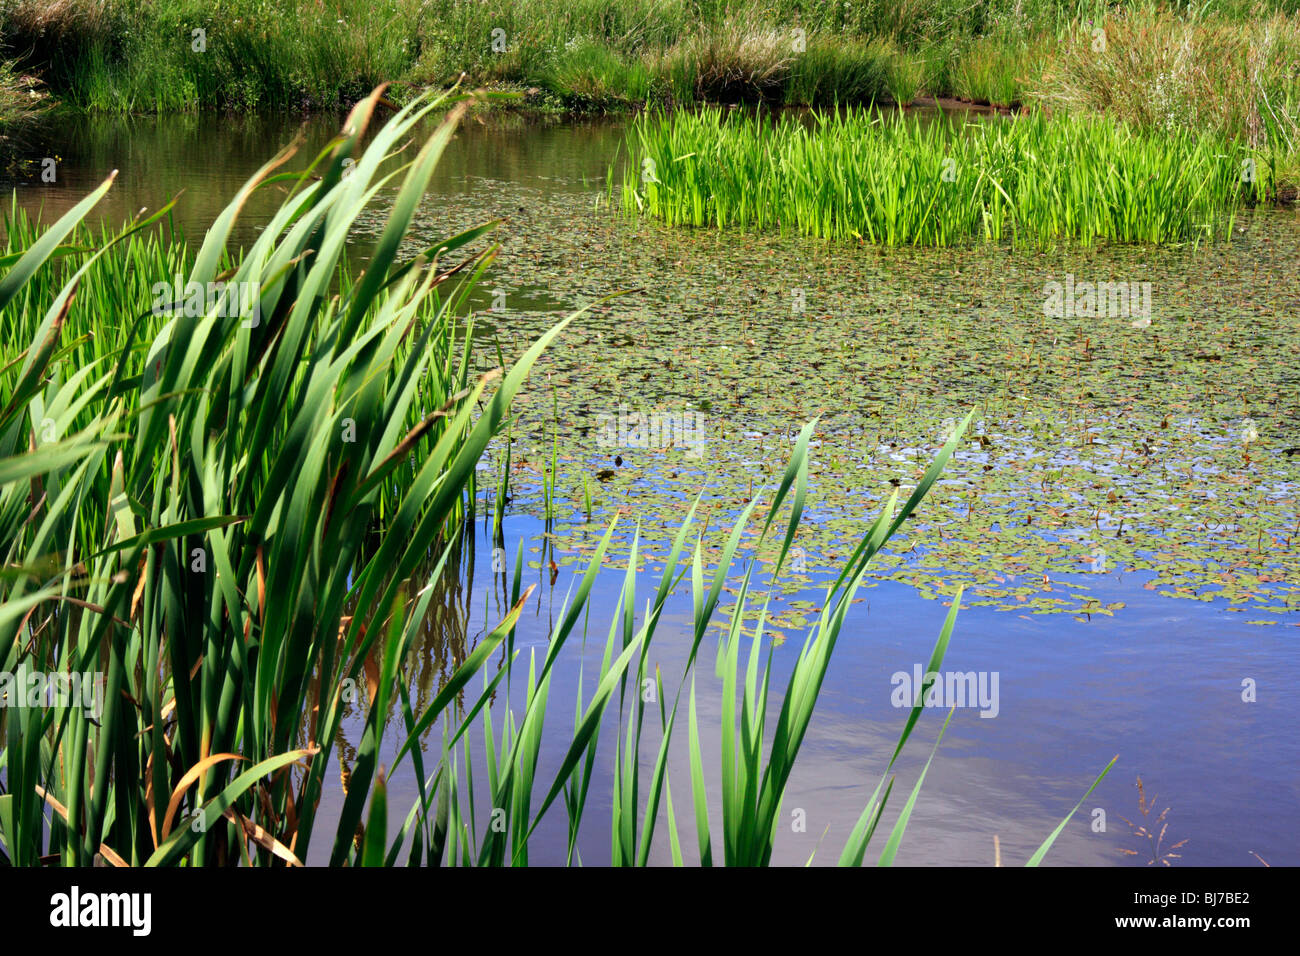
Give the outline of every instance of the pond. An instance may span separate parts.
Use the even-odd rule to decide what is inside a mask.
[[[1115,753],[1120,759],[1046,857],[1049,864],[1147,865],[1152,846],[1132,831],[1170,806],[1165,844],[1183,865],[1299,865],[1300,746],[1292,729],[1300,631],[1300,220],[1293,209],[1245,212],[1230,243],[1181,247],[882,249],[766,235],[678,231],[623,217],[605,182],[610,163],[626,158],[622,123],[495,115],[469,119],[438,167],[411,249],[499,216],[500,256],[472,299],[479,366],[511,358],[571,309],[591,305],[544,357],[519,401],[511,435],[510,508],[502,526],[507,567],[523,548],[526,583],[539,583],[518,630],[524,654],[541,647],[580,570],[616,512],[621,556],[640,523],[639,567],[651,587],[678,524],[700,490],[706,563],[748,500],[779,482],[794,436],[815,417],[808,506],[793,573],[758,577],[775,613],[773,685],[781,688],[830,581],[893,489],[908,493],[955,424],[974,408],[972,431],[921,508],[873,564],[841,640],[783,806],[805,824],[778,834],[776,863],[832,863],[885,766],[907,712],[894,705],[896,677],[926,662],[958,586],[965,592],[944,670],[978,674],[984,700],[957,710],[924,786],[897,861],[906,864],[991,865],[997,834],[1004,863],[1023,863]],[[57,119],[29,135],[27,156],[56,158],[56,182],[12,181],[22,207],[60,213],[116,168],[120,177],[99,211],[117,221],[184,190],[172,220],[194,239],[273,149],[303,131],[303,157],[315,155],[338,128],[338,118]],[[417,668],[421,699],[508,609],[500,555],[483,520],[459,556],[465,576],[430,620]],[[550,694],[557,735],[542,751],[543,768],[559,766],[580,681],[587,700],[624,576],[612,570],[598,581],[589,642],[567,655]],[[679,674],[690,643],[690,590],[671,601],[652,658],[666,676]],[[927,712],[898,769],[897,790],[911,789],[943,719]],[[675,751],[668,766],[685,843],[693,848],[687,758]],[[584,863],[608,860],[608,819],[599,812],[579,843]],[[716,751],[720,688],[700,686],[705,752]],[[532,854],[533,863],[563,862],[563,812]],[[236,237],[249,243],[277,197],[250,204]],[[384,223],[381,209],[363,219],[353,252],[359,260]],[[412,780],[393,779],[389,797],[399,821],[416,794]],[[545,518],[541,476],[555,456],[558,475],[552,521]],[[492,497],[506,454],[500,441],[480,471]],[[1139,813],[1138,777],[1158,805],[1148,820]],[[608,779],[598,776],[592,804],[609,806]],[[651,862],[669,863],[667,840],[659,840]],[[1142,295],[1114,296],[1121,281]]]

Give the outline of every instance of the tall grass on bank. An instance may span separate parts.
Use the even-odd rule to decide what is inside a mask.
[[[450,85],[464,74],[474,83],[524,88],[542,102],[580,109],[744,99],[804,104],[870,102],[908,90],[1009,104],[1021,99],[1025,81],[1054,56],[1056,40],[1106,17],[1151,6],[1150,0],[868,0],[847,4],[838,0],[516,0],[503,4],[463,0],[225,0],[217,5],[181,0],[0,0],[0,57],[19,57],[57,93],[98,112],[329,108],[349,102],[382,79],[419,88]],[[1176,0],[1167,7],[1180,22],[1216,21],[1230,32],[1276,11],[1295,17],[1296,0]],[[208,42],[201,53],[192,48],[194,29],[204,30]],[[915,83],[922,62],[933,65],[921,87]],[[885,61],[893,77],[880,70],[882,49],[897,51]],[[1023,61],[1029,47],[1038,63]]]
[[[1141,9],[1109,16],[1094,30],[1067,33],[1035,91],[1038,99],[1055,110],[1105,113],[1155,130],[1210,130],[1257,148],[1293,190],[1300,177],[1300,21],[1294,12],[1233,22],[1203,17],[1183,19],[1166,10]]]
[[[622,203],[629,214],[646,213],[671,225],[775,230],[836,240],[854,239],[887,245],[943,245],[980,240],[1043,244],[1059,241],[1163,242],[1229,235],[1238,206],[1269,194],[1268,170],[1261,166],[1255,179],[1243,177],[1244,164],[1256,156],[1247,146],[1184,130],[1153,134],[1102,118],[1050,118],[1038,113],[1011,120],[956,124],[863,110],[814,114],[812,121],[706,110],[640,116],[629,133],[630,161],[623,171]]]
[[[79,106],[102,112],[183,112],[196,110],[305,109],[340,109],[360,98],[378,83],[407,77],[417,60],[422,6],[420,0],[335,0],[327,5],[311,0],[230,0],[217,5],[168,0],[142,4],[125,0],[6,0],[0,7],[0,46],[42,75],[50,87]]]
[[[589,631],[589,599],[616,528],[610,527],[553,628],[542,659],[523,661],[514,634],[530,590],[522,590],[523,549],[516,556],[509,614],[465,656],[425,708],[412,706],[406,663],[448,572],[454,534],[467,522],[473,472],[537,358],[570,319],[529,348],[488,397],[486,379],[466,383],[462,344],[447,330],[469,284],[444,295],[458,272],[474,277],[488,256],[442,261],[487,231],[484,226],[443,242],[408,263],[395,257],[459,115],[459,106],[403,167],[391,164],[417,124],[447,101],[423,98],[400,112],[358,149],[381,95],[379,89],[353,110],[342,133],[301,173],[280,173],[290,150],[265,164],[218,219],[194,256],[145,234],[160,212],[86,249],[69,242],[112,178],[39,236],[20,230],[1,262],[0,310],[28,344],[0,367],[0,675],[0,864],[298,865],[323,822],[331,864],[525,864],[538,825],[563,811],[572,861],[605,727],[614,733],[613,863],[644,864],[664,830],[674,862],[685,859],[667,764],[674,733],[686,721],[694,824],[701,863],[769,863],[782,800],[837,640],[869,562],[920,503],[962,437],[954,433],[905,503],[892,496],[829,589],[770,725],[772,650],[762,653],[767,604],[755,595],[752,562],[714,661],[722,686],[719,843],[716,848],[696,702],[697,664],[741,548],[761,546],[789,508],[772,575],[779,575],[804,511],[811,424],[797,438],[788,470],[771,496],[754,496],[709,572],[691,509],[649,600],[640,599],[634,547],[594,688],[576,701],[565,756],[553,780],[538,771],[551,680],[566,644]],[[255,320],[229,308],[230,284],[203,308],[158,318],[138,277],[181,268],[190,283],[253,283],[260,309]],[[670,594],[688,579],[693,608],[690,657],[674,688],[652,665],[649,650]],[[337,279],[347,231],[384,183],[402,182],[364,275]],[[861,863],[892,795],[890,772],[922,713],[923,689],[839,862]],[[291,186],[289,196],[247,253],[229,257],[224,246],[243,201],[271,182]],[[337,819],[317,820],[345,711],[364,717],[352,757],[338,754],[345,795]],[[388,779],[409,765],[420,794],[399,827],[388,827]],[[878,860],[892,863],[925,773],[895,818]],[[480,753],[486,764],[491,816],[481,816],[470,766]],[[48,690],[90,674],[102,705]],[[955,623],[956,598],[927,670],[938,671]],[[379,767],[385,734],[399,734],[392,765]],[[523,712],[500,714],[514,687],[522,689]],[[657,688],[658,709],[645,705],[647,681]],[[1041,860],[1065,821],[1028,862]],[[432,409],[410,422],[422,397]],[[642,743],[658,755],[643,767]]]
[[[1031,76],[1042,69],[1042,64],[1050,59],[1046,45],[1040,42],[1031,47],[1028,42],[1014,38],[991,37],[977,39],[963,44],[948,64],[947,87],[941,88],[936,84],[932,88],[973,103],[1009,107],[1021,105],[1026,98],[1026,91],[1032,88]]]
[[[48,95],[35,78],[18,70],[12,62],[0,61],[0,132],[12,124],[24,122],[39,114],[48,105]]]

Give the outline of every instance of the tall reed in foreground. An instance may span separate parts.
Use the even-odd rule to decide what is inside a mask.
[[[192,262],[137,236],[158,217],[134,223],[85,254],[64,242],[111,185],[111,179],[25,248],[3,256],[0,307],[31,344],[0,368],[0,673],[6,675],[0,721],[0,862],[134,865],[296,865],[307,857],[342,721],[357,687],[364,714],[337,817],[325,822],[332,865],[415,863],[523,864],[542,818],[563,804],[572,860],[604,726],[615,730],[613,863],[646,864],[663,813],[673,860],[683,860],[667,765],[677,720],[687,719],[695,825],[701,863],[768,864],[782,799],[841,629],[867,564],[920,502],[961,438],[958,430],[900,509],[893,497],[846,563],[800,653],[769,735],[771,653],[760,667],[766,605],[746,635],[753,566],[744,571],[738,603],[715,660],[723,685],[720,848],[715,852],[695,699],[698,659],[760,497],[739,518],[707,584],[700,538],[684,563],[693,514],[682,524],[660,580],[638,621],[635,544],[592,697],[577,702],[560,770],[549,783],[537,772],[551,679],[565,645],[589,617],[589,598],[614,533],[612,524],[552,632],[543,659],[523,669],[514,635],[528,592],[521,593],[522,551],[515,562],[512,609],[418,714],[411,704],[404,664],[449,565],[448,538],[463,524],[474,470],[537,358],[570,319],[531,346],[487,398],[487,377],[462,388],[468,352],[449,330],[467,287],[443,298],[443,285],[486,264],[481,253],[448,268],[441,259],[487,233],[479,226],[402,263],[397,252],[462,108],[458,105],[404,168],[386,165],[443,99],[422,99],[402,110],[358,150],[382,91],[355,107],[339,137],[302,173],[278,173],[288,150],[259,170],[214,224]],[[689,659],[673,690],[646,656],[670,593],[689,576],[694,611]],[[335,283],[350,226],[382,186],[404,172],[387,223],[362,276]],[[221,290],[195,307],[159,317],[129,276],[129,268],[169,269],[181,261],[197,287]],[[788,503],[788,520],[773,573],[778,575],[804,511],[809,425],[767,507],[760,542]],[[292,190],[251,249],[233,261],[224,250],[234,219],[251,192],[273,182]],[[893,790],[888,774],[921,715],[922,688],[883,776],[839,860],[860,864]],[[420,795],[394,835],[388,829],[388,781],[409,757]],[[469,734],[481,727],[491,803],[507,824],[476,820]],[[495,722],[493,696],[523,681],[524,711]],[[895,822],[879,861],[893,862],[924,774]],[[387,772],[378,767],[385,737],[400,712],[401,743]],[[641,691],[650,680],[659,688],[659,728],[654,730]],[[72,262],[72,276],[57,287],[46,278],[52,256]],[[93,675],[91,701],[61,692],[74,676]],[[940,666],[958,609],[955,600],[928,669]],[[256,313],[230,308],[239,288],[255,289]],[[653,768],[642,767],[641,746],[660,736]],[[423,748],[430,731],[443,737],[435,759]],[[468,704],[465,691],[477,677],[485,689]],[[421,399],[433,410],[411,418]]]
[[[382,185],[403,173],[391,164],[402,141],[445,100],[420,100],[403,110],[358,149],[381,94],[378,90],[354,109],[343,131],[304,173],[278,174],[290,151],[267,162],[218,218],[195,257],[185,282],[212,297],[160,319],[147,297],[98,315],[95,290],[117,287],[94,268],[149,222],[135,223],[91,254],[48,302],[33,277],[111,185],[111,178],[20,254],[9,256],[0,292],[7,325],[30,332],[30,346],[6,363],[0,415],[0,532],[5,564],[0,632],[0,669],[30,687],[48,674],[105,674],[102,714],[74,706],[6,706],[0,825],[9,862],[31,864],[50,854],[69,864],[87,864],[95,855],[126,863],[231,863],[253,833],[263,852],[287,859],[306,852],[340,718],[342,680],[358,680],[368,658],[395,667],[387,642],[419,621],[410,577],[462,516],[473,469],[535,357],[558,328],[529,351],[477,415],[486,380],[463,390],[447,331],[456,300],[439,289],[461,270],[483,267],[483,255],[448,268],[444,258],[487,231],[481,226],[402,263],[396,254],[463,106],[458,106],[409,162],[369,269],[352,284],[333,285],[349,228]],[[271,182],[293,189],[252,248],[223,273],[226,238],[247,196]],[[369,792],[374,752],[363,741],[352,792]],[[391,481],[414,452],[422,467],[396,488]],[[241,289],[256,289],[256,311],[232,308]],[[422,390],[429,411],[407,427]],[[340,825],[335,841],[348,844],[354,827]],[[391,692],[392,673],[374,692]]]
[[[434,723],[431,715],[417,720],[405,709],[406,735],[393,767],[410,755],[422,779],[419,795],[385,854],[376,846],[375,860],[416,864],[527,865],[534,834],[553,805],[563,805],[566,861],[577,863],[580,828],[593,821],[588,801],[596,774],[596,747],[603,731],[613,740],[610,862],[617,866],[647,866],[657,838],[676,866],[687,863],[682,830],[693,831],[699,865],[765,866],[772,862],[784,796],[834,651],[871,559],[916,509],[963,438],[969,415],[903,503],[895,490],[826,591],[819,615],[805,637],[784,690],[773,686],[773,645],[764,646],[770,596],[758,592],[753,559],[743,564],[737,595],[714,651],[711,676],[699,670],[725,592],[732,592],[733,570],[742,542],[756,553],[771,543],[771,578],[779,577],[803,515],[813,423],[801,430],[784,475],[770,498],[758,494],[737,519],[711,573],[707,573],[693,505],[680,525],[651,595],[638,594],[639,533],[633,536],[619,599],[609,622],[599,669],[585,698],[580,688],[559,769],[543,777],[538,768],[552,681],[560,655],[579,629],[586,647],[590,628],[588,601],[616,527],[612,522],[549,634],[541,661],[535,651],[527,658],[523,711],[494,715],[525,668],[514,645],[516,619],[533,588],[522,590],[523,550],[518,551],[513,574],[511,614],[476,649],[469,664],[505,646],[504,664],[481,676],[482,690],[443,725],[441,760],[433,770],[421,771],[418,737]],[[893,793],[893,770],[921,715],[932,677],[916,697],[878,782],[838,854],[839,865],[861,866]],[[650,653],[671,593],[687,579],[693,609],[688,656],[680,674],[666,680]],[[722,684],[716,802],[708,795],[714,767],[707,769],[697,704],[697,681],[713,676]],[[893,864],[932,758],[948,726],[945,720],[930,756],[894,819],[876,862]],[[688,811],[678,810],[667,766],[684,720],[690,791]],[[942,666],[961,600],[956,595],[925,671],[935,675]],[[1026,863],[1037,866],[1079,807],[1082,798]],[[487,780],[476,785],[473,766],[485,762]],[[770,536],[787,505],[785,533]],[[1113,759],[1084,794],[1084,800],[1113,767]],[[459,673],[448,687],[464,687]]]
[[[774,230],[837,240],[858,240],[893,246],[1008,240],[1038,245],[1060,241],[1168,242],[1229,235],[1238,206],[1270,195],[1267,166],[1255,167],[1251,148],[1187,130],[1152,133],[1101,118],[1049,118],[1039,112],[1014,119],[958,124],[864,110],[815,114],[812,121],[705,110],[696,113],[650,114],[638,118],[628,138],[632,158],[623,175],[622,205],[630,213],[645,212],[671,225]]]

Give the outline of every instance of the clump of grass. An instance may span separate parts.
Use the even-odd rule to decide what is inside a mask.
[[[886,40],[848,41],[842,38],[814,35],[807,38],[805,49],[794,57],[785,89],[785,101],[791,105],[827,106],[839,103],[870,103],[882,98],[887,93],[891,58],[896,54],[893,45]]]
[[[655,78],[650,69],[642,60],[625,58],[604,45],[590,38],[580,38],[566,44],[562,52],[558,53],[555,63],[546,68],[544,86],[571,107],[608,109],[642,104],[651,98]]]
[[[18,70],[14,63],[0,61],[0,129],[29,121],[45,110],[49,104],[48,94],[43,85],[36,77]]]
[[[236,0],[217,9],[164,0],[154,4],[137,4],[114,0],[58,0],[56,4],[22,1],[0,12],[0,33],[6,49],[40,72],[51,88],[81,106],[101,112],[182,112],[202,109],[335,108],[349,104],[378,83],[407,76],[419,55],[407,28],[418,16],[418,0],[401,0],[393,5],[349,1],[326,8],[308,0],[284,0],[270,4],[253,0]],[[205,31],[198,50],[196,30]]]
[[[6,557],[0,620],[0,671],[26,680],[39,673],[98,674],[103,712],[27,701],[0,711],[0,816],[5,862],[28,866],[51,854],[70,866],[92,862],[222,864],[252,853],[268,863],[305,857],[340,721],[367,660],[382,662],[335,843],[347,847],[375,775],[375,721],[387,710],[403,638],[414,632],[429,601],[415,572],[467,515],[466,483],[540,347],[524,357],[479,414],[487,379],[467,384],[454,373],[457,338],[450,270],[433,264],[485,232],[473,229],[406,263],[395,256],[459,114],[459,107],[409,164],[369,269],[355,281],[335,285],[346,235],[414,127],[443,101],[417,100],[359,148],[379,99],[378,90],[355,108],[338,140],[301,174],[275,175],[289,151],[266,163],[218,220],[195,256],[144,234],[166,209],[81,252],[69,243],[82,219],[112,185],[111,178],[47,230],[5,256],[0,301],[15,336],[31,344],[4,365],[0,421],[0,542]],[[288,198],[247,253],[231,258],[224,244],[246,195],[270,181],[291,187]],[[216,300],[179,314],[159,314],[149,283],[183,267],[189,283],[222,289]],[[256,319],[230,307],[227,283],[250,283],[258,293]],[[422,461],[418,473],[392,487],[412,451]],[[435,409],[410,426],[420,388]],[[53,285],[50,256],[71,264]],[[482,252],[463,263],[472,271],[482,266]]]
[[[48,43],[83,43],[102,38],[120,24],[124,5],[116,2],[88,2],[84,0],[8,0],[0,14],[0,23],[7,32],[25,38],[39,38]]]
[[[690,35],[666,54],[668,59],[683,59],[692,62],[697,97],[719,102],[738,102],[744,100],[774,99],[787,83],[796,55],[790,32],[764,22],[752,7]]]
[[[1180,858],[1180,854],[1172,852],[1188,844],[1189,840],[1185,839],[1166,847],[1164,841],[1168,827],[1166,820],[1170,808],[1166,807],[1152,820],[1151,815],[1156,806],[1156,797],[1146,798],[1143,781],[1139,775],[1136,782],[1139,799],[1139,813],[1142,820],[1140,824],[1121,817],[1130,828],[1134,837],[1146,842],[1147,865],[1154,865],[1158,863],[1167,867],[1172,866],[1171,860]],[[1120,853],[1132,856],[1142,855],[1138,850],[1123,848]]]
[[[1018,106],[1023,99],[1026,72],[1032,68],[1028,46],[1024,42],[1000,38],[978,38],[967,45],[952,64],[950,76],[952,96],[978,104],[1009,107]]]
[[[1293,15],[1271,14],[1261,5],[1249,19],[1183,18],[1168,10],[1140,9],[1111,16],[1094,28],[1069,31],[1055,55],[1048,61],[1034,98],[1056,109],[1103,113],[1153,129],[1211,130],[1266,152],[1294,185],[1300,153],[1300,75],[1294,67],[1300,60],[1300,25]]]
[[[957,125],[863,110],[817,115],[811,125],[786,117],[774,120],[709,110],[639,117],[628,137],[632,161],[624,170],[623,203],[629,213],[644,212],[677,226],[766,229],[840,240],[851,239],[887,245],[941,245],[980,240],[1046,244],[1058,241],[1166,242],[1228,235],[1238,206],[1265,194],[1266,179],[1243,180],[1241,164],[1255,155],[1246,147],[1207,134],[1181,130],[1155,134],[1101,118],[1049,118],[1038,112],[1012,120]]]
[[[905,107],[910,104],[920,91],[924,82],[927,68],[924,56],[894,48],[887,62],[886,71],[886,83],[890,96],[897,105]]]

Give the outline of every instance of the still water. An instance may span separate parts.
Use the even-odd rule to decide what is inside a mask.
[[[789,824],[778,831],[778,863],[832,863],[886,764],[907,711],[894,706],[896,677],[926,662],[958,585],[966,589],[944,671],[975,672],[995,695],[981,707],[958,708],[928,775],[898,858],[899,863],[992,865],[997,834],[1005,865],[1023,863],[1115,753],[1120,760],[1055,843],[1048,864],[1148,865],[1152,845],[1132,831],[1169,807],[1163,852],[1183,840],[1173,865],[1299,865],[1300,747],[1293,730],[1300,676],[1300,473],[1300,219],[1290,210],[1245,213],[1232,243],[1196,248],[877,250],[770,236],[677,232],[622,217],[605,172],[627,154],[618,122],[547,122],[497,115],[468,121],[440,164],[411,248],[498,217],[499,258],[473,300],[482,367],[512,356],[570,309],[591,305],[547,354],[519,402],[511,455],[513,501],[504,528],[509,567],[522,547],[526,582],[538,584],[518,631],[524,654],[541,649],[586,558],[617,511],[623,548],[640,520],[644,594],[652,589],[674,528],[699,490],[709,518],[705,554],[757,489],[778,482],[794,433],[817,417],[801,572],[770,585],[776,622],[772,686],[782,688],[828,582],[894,486],[912,486],[953,422],[975,407],[974,434],[913,520],[875,564],[840,641],[783,806]],[[338,117],[58,119],[27,137],[25,156],[56,158],[56,183],[19,172],[10,182],[21,206],[49,217],[64,211],[115,168],[120,176],[99,212],[115,222],[181,193],[172,225],[194,240],[252,172],[298,132],[313,157],[337,129]],[[489,536],[480,522],[417,652],[415,699],[424,699],[509,608]],[[569,739],[575,694],[589,700],[623,575],[612,569],[597,584],[586,648],[574,641],[555,677],[539,778],[549,782]],[[1049,283],[1149,282],[1150,315],[1060,315],[1045,307]],[[651,656],[674,689],[691,640],[687,592],[670,604]],[[698,425],[685,446],[608,437],[609,424],[644,412]],[[598,775],[579,848],[586,864],[608,860],[609,775]],[[895,811],[913,784],[943,719],[939,709],[925,714],[897,769]],[[698,677],[706,766],[715,766],[720,693],[704,650]],[[695,852],[686,753],[674,751],[668,768],[688,862]],[[556,807],[531,856],[535,864],[563,860],[563,811]],[[235,241],[249,243],[278,199],[272,190],[246,207]],[[544,523],[539,476],[556,448],[559,513]],[[416,793],[409,767],[389,784],[393,817],[403,818]],[[360,223],[353,252],[359,262],[384,223],[382,207]],[[493,489],[505,456],[499,442],[482,473]],[[1139,813],[1138,777],[1156,808],[1147,820]],[[582,476],[596,497],[590,521],[583,507]],[[321,814],[335,813],[342,795],[329,792]],[[662,832],[651,860],[670,862]]]

